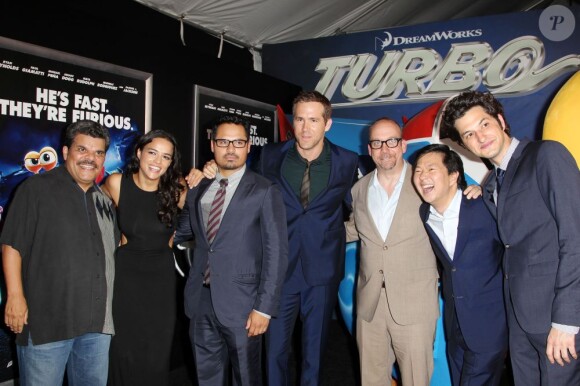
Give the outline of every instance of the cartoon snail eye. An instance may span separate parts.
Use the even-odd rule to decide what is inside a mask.
[[[40,155],[39,153],[35,151],[31,151],[26,154],[24,158],[24,167],[29,171],[33,173],[38,173],[38,172],[42,167],[39,163],[39,159]]]
[[[57,156],[56,152],[53,148],[49,147],[44,147],[46,148],[41,149],[39,159],[40,165],[42,165],[46,171],[50,170],[56,166],[57,160]]]

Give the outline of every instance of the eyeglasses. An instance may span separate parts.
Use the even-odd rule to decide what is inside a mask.
[[[241,148],[245,147],[248,141],[249,140],[237,139],[232,140],[224,139],[214,139],[214,142],[217,147],[222,147],[224,148],[229,147],[229,143],[233,144],[234,148]]]
[[[381,149],[384,143],[385,144],[386,144],[388,148],[394,148],[398,146],[398,145],[402,140],[402,138],[390,138],[386,140],[372,140],[368,142],[369,146],[373,149]]]

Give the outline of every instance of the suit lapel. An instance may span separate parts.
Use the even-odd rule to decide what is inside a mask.
[[[430,214],[430,204],[423,203],[420,208],[420,213],[421,219],[425,225],[426,231],[431,241],[434,245],[449,262],[452,262],[448,254],[441,241],[430,225],[427,222],[429,218]]]
[[[489,172],[482,185],[484,203],[496,221],[497,219],[497,207],[494,201],[493,194],[495,190],[496,184],[495,174],[493,170]]]
[[[214,180],[203,179],[199,186],[198,185],[198,190],[196,195],[194,199],[194,206],[196,210],[195,214],[197,226],[201,233],[203,233],[203,239],[207,245],[209,244],[207,238],[206,225],[203,220],[203,213],[201,205],[201,200],[204,195]]]
[[[402,234],[405,234],[407,230],[402,228],[401,223],[404,221],[405,217],[410,215],[417,216],[417,205],[412,203],[412,199],[418,199],[417,193],[414,188],[411,181],[411,166],[407,163],[407,171],[404,177],[403,183],[391,225],[385,241],[389,244],[393,244],[396,239]]]
[[[282,148],[280,157],[277,158],[277,164],[274,166],[277,171],[276,176],[280,186],[283,191],[284,201],[285,199],[286,204],[290,204],[298,209],[302,209],[302,204],[299,198],[286,179],[283,175],[282,168],[288,152],[291,147],[295,146],[296,140],[288,140]]]
[[[529,141],[521,141],[517,146],[508,164],[502,185],[501,192],[498,196],[497,214],[497,218],[500,218],[503,212],[505,205],[505,201],[511,186],[512,181],[519,166],[521,160],[521,156],[524,148],[528,145]]]
[[[454,253],[454,260],[460,256],[466,244],[470,230],[470,223],[469,214],[470,206],[474,203],[462,195],[458,224],[457,236],[455,248]]]
[[[214,240],[214,243],[219,240],[220,236],[231,222],[230,218],[236,214],[232,214],[238,209],[243,207],[243,203],[245,199],[255,184],[252,176],[248,172],[247,168],[243,176],[242,176],[234,194],[222,216],[218,230]]]
[[[373,240],[379,245],[383,245],[385,241],[382,238],[373,218],[370,211],[368,203],[368,193],[369,189],[374,177],[374,170],[362,179],[366,178],[366,181],[360,181],[364,184],[360,192],[361,196],[361,204],[363,209],[358,212],[365,216],[365,220],[369,225],[374,235]]]

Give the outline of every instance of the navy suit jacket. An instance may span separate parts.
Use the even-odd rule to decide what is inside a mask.
[[[253,309],[275,317],[279,307],[279,298],[286,270],[288,249],[285,212],[281,193],[275,185],[247,168],[226,210],[222,215],[220,226],[212,244],[208,244],[206,233],[206,226],[203,222],[200,200],[212,181],[205,179],[195,188],[188,191],[185,206],[180,216],[175,239],[176,244],[195,238],[194,257],[185,288],[185,310],[187,317],[195,318],[203,283],[203,275],[208,259],[210,267],[212,304],[217,318],[226,327],[237,327],[244,326],[250,313]]]
[[[282,165],[289,149],[295,145],[295,140],[272,144],[263,148],[258,166],[259,173],[277,184],[281,189],[286,210],[289,246],[287,279],[294,271],[300,258],[305,280],[310,286],[337,284],[344,277],[345,243],[345,230],[344,223],[350,213],[352,200],[350,190],[356,180],[357,174],[358,157],[356,153],[344,149],[329,142],[331,153],[331,170],[327,187],[309,203],[306,209],[303,208],[299,198],[287,181],[282,176]]]
[[[504,264],[506,302],[511,300],[517,320],[527,333],[548,333],[552,322],[572,326],[580,326],[580,173],[575,160],[564,146],[555,141],[522,141],[516,149],[508,165],[498,199],[497,208],[493,201],[493,193],[496,184],[495,177],[492,172],[483,185],[485,204],[497,219],[500,238],[505,245]]]
[[[445,302],[444,311],[444,324],[447,337],[453,337],[453,317],[455,313],[465,342],[471,351],[499,351],[507,347],[507,330],[506,315],[503,297],[501,263],[503,248],[498,236],[496,223],[484,204],[482,198],[470,200],[462,196],[459,218],[457,238],[453,260],[451,260],[441,241],[428,223],[430,205],[424,202],[420,208],[420,216],[424,223],[434,251],[442,267],[442,291]]]

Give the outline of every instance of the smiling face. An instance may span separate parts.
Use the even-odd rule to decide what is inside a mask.
[[[214,154],[214,158],[220,172],[223,177],[227,177],[242,168],[247,160],[247,156],[250,150],[250,144],[244,126],[240,124],[228,123],[222,123],[217,128],[215,134],[215,138],[211,143],[211,149]],[[235,140],[246,140],[246,145],[240,148],[236,148],[232,142],[229,142],[227,147],[222,147],[216,146],[215,141],[218,139],[225,139],[230,141]]]
[[[505,122],[502,115],[498,115],[497,119],[490,115],[480,106],[476,106],[466,111],[463,116],[455,121],[455,127],[460,136],[464,146],[478,157],[489,159],[496,165],[500,164],[508,149],[512,139],[505,133]]]
[[[171,165],[173,157],[174,148],[171,142],[164,138],[157,137],[142,147],[144,148],[137,150],[137,157],[139,160],[139,173],[146,178],[152,180],[157,180],[166,173],[167,170]]]
[[[70,147],[63,146],[63,157],[65,161],[65,167],[80,187],[85,191],[90,188],[101,171],[105,162],[106,148],[106,144],[105,139],[92,137],[84,134],[77,134],[74,138]]]
[[[396,171],[400,171],[403,167],[403,155],[406,151],[407,145],[405,140],[401,140],[395,148],[389,148],[386,143],[383,143],[380,149],[372,149],[368,144],[368,151],[377,167],[381,172]],[[384,141],[393,138],[402,138],[402,133],[401,128],[394,122],[387,120],[380,120],[373,124],[369,131],[369,141],[377,140]]]
[[[332,123],[332,119],[324,120],[324,107],[322,103],[318,102],[300,102],[295,105],[293,122],[294,128],[294,132],[297,144],[297,149],[302,157],[310,161],[316,159],[321,153],[324,146],[324,141],[325,132],[329,130]]]
[[[431,152],[423,155],[417,160],[413,176],[413,182],[417,190],[424,201],[432,205],[439,213],[443,213],[448,207],[457,191],[458,187],[457,183],[458,177],[458,172],[449,173],[443,161],[444,155],[439,152]]]

